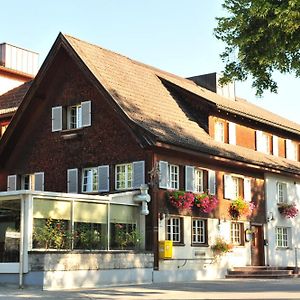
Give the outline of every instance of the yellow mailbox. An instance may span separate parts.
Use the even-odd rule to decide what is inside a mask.
[[[173,246],[173,241],[167,240],[163,240],[165,241],[159,241],[159,258],[162,259],[168,259],[172,258]]]

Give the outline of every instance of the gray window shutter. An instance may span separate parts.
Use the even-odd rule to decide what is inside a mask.
[[[58,107],[53,107],[52,110],[52,132],[58,131],[62,130],[62,107],[60,106]]]
[[[109,190],[109,165],[98,166],[98,186],[99,192],[108,192]]]
[[[244,200],[250,202],[252,200],[251,185],[251,179],[249,178],[244,178]]]
[[[236,124],[231,122],[228,123],[229,140],[229,144],[236,145]]]
[[[233,198],[232,183],[232,179],[231,175],[226,175],[225,173],[224,178],[224,198],[228,199],[232,199]]]
[[[273,140],[272,138],[273,142],[272,140],[273,144],[273,155],[278,156],[279,154],[279,149],[278,140],[278,136],[274,135],[273,136]]]
[[[86,127],[91,126],[91,101],[86,101],[81,103],[82,111],[82,127]]]
[[[35,191],[44,191],[44,173],[42,172],[38,172],[40,173],[35,173],[34,176],[35,180],[34,183]]]
[[[162,188],[167,189],[168,187],[168,162],[163,161],[159,161],[159,188]]]
[[[193,192],[195,189],[195,184],[194,179],[195,181],[195,168],[192,166],[185,166],[185,190],[189,192]]]
[[[7,191],[16,191],[17,189],[17,175],[9,175],[7,178]]]
[[[74,168],[76,169],[68,169],[67,172],[67,192],[70,193],[78,193],[78,169]]]
[[[208,186],[209,192],[211,195],[215,195],[216,193],[216,172],[212,170],[208,170]]]
[[[143,161],[135,161],[137,162],[133,162],[133,188],[140,188],[141,185],[145,184],[145,162]]]

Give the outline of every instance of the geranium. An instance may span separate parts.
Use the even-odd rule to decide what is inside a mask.
[[[194,204],[194,194],[190,192],[176,191],[169,191],[168,194],[168,198],[171,204],[172,205],[182,211],[192,212],[191,211],[191,210]]]
[[[297,216],[299,211],[298,210],[295,203],[289,203],[291,204],[286,203],[282,203],[278,205],[278,209],[281,215],[287,218],[293,218]]]
[[[218,203],[218,199],[214,196],[210,195],[206,193],[201,193],[203,194],[195,194],[194,204],[199,208],[205,213],[209,213],[211,212],[217,207]]]
[[[223,255],[224,254],[231,251],[233,249],[233,245],[226,242],[221,238],[217,238],[215,244],[211,246],[212,251],[213,251],[215,256]]]
[[[242,216],[246,217],[250,216],[255,206],[253,202],[248,202],[241,198],[238,198],[232,202],[229,208],[229,213],[232,219],[236,220],[240,218]]]

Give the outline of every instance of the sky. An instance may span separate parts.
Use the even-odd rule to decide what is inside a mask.
[[[5,42],[40,53],[39,61],[41,65],[60,31],[65,33],[116,52],[120,53],[131,58],[183,77],[187,77],[214,72],[221,72],[224,66],[219,56],[226,45],[214,38],[213,31],[217,24],[215,17],[225,16],[225,12],[222,7],[222,0],[92,0],[29,0],[23,1],[15,0],[1,2],[1,15],[0,42]],[[255,90],[251,88],[251,80],[244,83],[236,83],[236,95],[254,103],[284,117],[294,121],[300,123],[298,114],[300,106],[298,89],[300,80],[291,75],[275,74],[279,89],[277,94],[266,92],[262,98],[256,98]]]

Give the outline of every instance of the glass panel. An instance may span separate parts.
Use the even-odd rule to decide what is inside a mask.
[[[19,262],[19,256],[20,234],[20,225],[21,209],[21,205],[20,200],[6,200],[4,201],[0,201],[0,262]]]
[[[45,219],[49,218],[56,219],[70,220],[71,216],[71,203],[66,201],[59,201],[43,199],[34,199],[33,202],[33,217],[36,218],[40,218]]]

